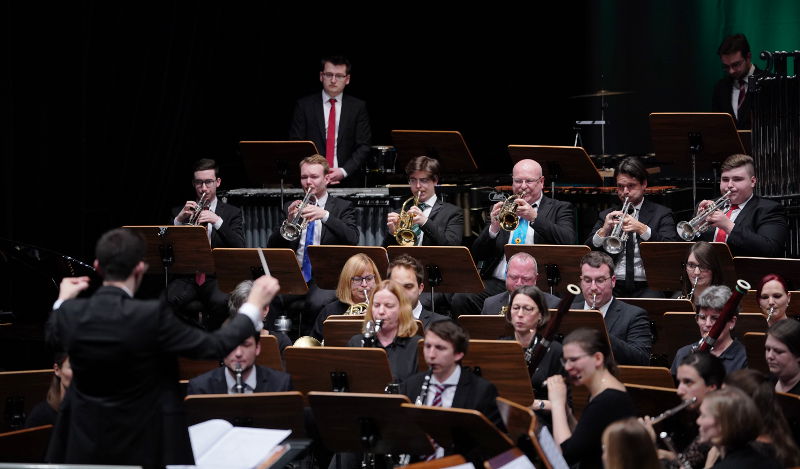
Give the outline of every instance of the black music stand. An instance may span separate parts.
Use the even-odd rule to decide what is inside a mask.
[[[640,248],[643,265],[645,269],[649,286],[652,290],[667,291],[681,291],[683,287],[683,280],[686,275],[685,265],[690,250],[694,243],[690,242],[641,242]],[[735,286],[737,278],[733,258],[727,244],[714,242],[712,245],[723,269],[723,283],[731,287]]]
[[[580,276],[580,261],[582,257],[590,252],[590,247],[583,245],[547,245],[505,244],[505,250],[506,260],[518,252],[526,252],[536,259],[539,272],[537,286],[543,291],[548,291],[552,294],[566,292],[567,285],[576,281]]]
[[[385,350],[380,348],[318,347],[291,347],[286,348],[284,352],[284,360],[286,364],[286,372],[292,375],[292,383],[296,390],[306,393],[311,391],[358,392],[383,392],[392,381],[392,377],[387,356]]]
[[[230,292],[241,282],[245,280],[254,280],[267,273],[279,280],[281,294],[293,294],[302,295],[307,293],[308,289],[303,277],[294,252],[287,248],[216,248],[212,251],[217,274],[219,289],[224,292]],[[259,249],[263,253],[267,266],[268,272],[264,272],[259,254]]]
[[[731,115],[726,113],[651,113],[649,118],[653,148],[660,160],[672,162],[676,168],[691,168],[692,176],[692,195],[693,207],[697,207],[696,187],[698,170],[710,171],[715,163],[720,163],[731,154],[744,153],[744,148]]]
[[[404,168],[408,161],[418,156],[424,155],[438,160],[442,168],[446,168],[447,173],[466,172],[476,172],[478,168],[466,143],[460,132],[455,131],[392,130],[391,134],[393,145],[398,149],[398,168]]]
[[[738,277],[750,283],[751,288],[755,289],[765,275],[773,273],[780,275],[789,282],[794,283],[793,288],[798,288],[800,286],[795,283],[800,277],[800,260],[796,259],[782,258],[734,257],[733,261],[736,273]]]
[[[239,143],[246,172],[251,181],[263,187],[277,184],[280,188],[280,206],[282,211],[284,206],[284,190],[287,183],[299,182],[299,163],[303,158],[320,153],[312,141],[306,140],[304,141],[240,141]]]
[[[528,145],[508,145],[508,151],[514,164],[523,159],[532,159],[538,162],[542,167],[542,173],[546,180],[551,182],[551,194],[555,199],[555,182],[560,181],[568,181],[572,183],[583,183],[590,186],[603,186],[603,178],[583,147]]]
[[[451,293],[463,292],[468,293],[477,293],[483,291],[484,286],[468,248],[461,246],[398,246],[394,245],[387,247],[389,258],[393,259],[402,254],[406,254],[419,260],[425,267],[425,287],[430,289],[432,310],[435,303],[433,299],[434,289],[440,292]]]
[[[345,264],[349,258],[356,254],[362,253],[368,256],[375,264],[382,278],[388,267],[388,258],[385,248],[376,246],[355,246],[333,245],[311,245],[308,250],[313,270],[314,281],[319,288],[336,290],[340,275]]]
[[[122,227],[138,232],[144,237],[146,244],[145,262],[152,266],[161,266],[164,272],[165,288],[167,288],[170,273],[190,275],[200,272],[211,273],[215,272],[214,260],[211,254],[211,248],[206,227],[183,225],[174,226],[168,225],[162,226],[124,226]]]

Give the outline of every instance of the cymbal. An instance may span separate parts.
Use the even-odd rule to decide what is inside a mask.
[[[580,95],[571,96],[570,99],[583,98],[600,97],[620,95],[631,94],[635,91],[613,91],[601,89],[593,93]]]

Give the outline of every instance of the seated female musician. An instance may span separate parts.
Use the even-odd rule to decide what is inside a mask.
[[[399,383],[418,371],[417,352],[418,341],[422,338],[418,333],[418,326],[412,314],[411,307],[401,285],[391,280],[384,280],[377,285],[364,318],[362,333],[354,335],[348,343],[348,347],[361,347],[365,345],[365,334],[369,323],[378,320],[383,320],[380,329],[376,334],[377,345],[386,350],[393,378]]]
[[[751,369],[744,369],[733,372],[725,378],[725,387],[731,386],[738,388],[753,399],[763,420],[763,424],[757,440],[769,446],[768,450],[773,452],[773,454],[783,467],[794,467],[800,465],[800,451],[794,441],[789,425],[777,400],[772,382],[769,376],[757,370]]]
[[[683,278],[683,290],[680,298],[685,298],[696,302],[702,292],[708,287],[712,285],[719,285],[723,284],[723,272],[721,264],[714,248],[710,243],[703,241],[698,241],[691,248],[685,264],[686,274]]]
[[[25,422],[25,427],[29,428],[44,425],[54,425],[57,419],[60,406],[65,394],[71,383],[73,373],[70,365],[69,356],[63,352],[57,352],[54,357],[54,374],[46,396],[46,400],[38,403],[32,409]]]
[[[582,328],[569,333],[563,342],[563,363],[570,383],[587,387],[590,394],[590,400],[576,425],[567,407],[567,387],[564,378],[560,375],[551,376],[546,380],[551,406],[554,439],[559,445],[564,457],[568,464],[580,463],[581,469],[602,467],[602,457],[601,436],[607,426],[618,420],[635,415],[633,404],[622,383],[615,377],[616,366],[607,341],[598,330]]]
[[[381,282],[381,276],[376,265],[369,256],[360,253],[350,257],[346,262],[340,275],[336,293],[337,300],[325,306],[317,317],[311,335],[318,340],[323,340],[323,324],[326,318],[331,315],[362,314],[365,311],[356,311],[359,307],[353,308],[354,305],[364,304],[368,302],[365,292],[369,292],[373,290],[376,284]]]
[[[697,299],[696,304],[697,311],[695,318],[699,328],[700,337],[706,337],[711,330],[719,317],[724,306],[731,294],[731,290],[727,286],[716,285],[706,288]],[[731,335],[736,323],[736,314],[726,324],[712,349],[712,354],[721,359],[728,373],[747,367],[747,357],[746,350],[743,344]],[[682,359],[691,352],[693,347],[697,343],[696,341],[678,349],[671,370],[673,377],[677,372],[677,368]]]
[[[663,469],[657,457],[656,448],[645,426],[634,418],[629,418],[612,423],[606,429],[602,435],[603,461],[605,469]]]
[[[770,326],[784,319],[790,317],[787,311],[791,296],[786,280],[781,276],[777,274],[768,274],[762,278],[756,291],[759,304],[763,314],[767,317],[767,321]],[[793,319],[799,319],[797,315]]]
[[[720,388],[726,375],[725,367],[719,358],[707,352],[694,352],[683,357],[677,369],[678,386],[676,393],[684,401],[695,399],[695,402],[688,407],[685,412],[677,415],[664,422],[662,425],[669,425],[669,429],[673,429],[672,438],[680,455],[664,450],[658,450],[659,456],[666,468],[679,468],[678,459],[686,461],[691,467],[696,469],[703,468],[711,445],[706,443],[702,443],[697,436],[697,428],[693,422],[700,406],[707,394]],[[644,423],[652,429],[650,417],[644,417]],[[655,432],[651,432],[651,436],[655,442]],[[687,423],[687,417],[692,421]]]
[[[545,324],[550,320],[551,314],[547,307],[543,293],[535,286],[523,286],[517,288],[510,296],[510,306],[505,314],[506,320],[514,327],[514,337],[503,337],[499,340],[515,340],[523,347],[528,349],[536,337],[536,342],[541,340],[540,334]],[[562,373],[563,368],[560,362],[562,353],[562,347],[560,343],[552,341],[550,347],[531,378],[535,399],[532,408],[536,410],[548,409],[547,394],[547,388],[542,385],[549,376]]]
[[[770,372],[776,380],[775,391],[800,395],[800,321],[779,321],[768,329],[765,350],[767,364]]]
[[[739,468],[778,468],[783,467],[775,458],[761,451],[753,444],[758,436],[762,425],[762,419],[758,409],[751,398],[735,387],[727,387],[707,394],[700,407],[700,415],[697,420],[700,441],[712,444],[714,448],[710,453],[705,467],[712,467],[716,469]]]

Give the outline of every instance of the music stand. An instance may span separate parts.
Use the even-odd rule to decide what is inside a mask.
[[[165,288],[168,286],[169,274],[183,274],[192,275],[197,272],[214,273],[215,269],[210,243],[207,233],[207,229],[203,226],[193,226],[185,225],[179,226],[122,226],[126,228],[137,232],[146,240],[146,249],[144,261],[152,266],[161,266],[164,272]]]
[[[402,405],[410,420],[417,425],[443,448],[448,451],[464,455],[473,460],[473,455],[482,460],[488,459],[513,447],[513,442],[479,411],[467,409],[424,406],[417,406],[409,403]]]
[[[299,163],[303,158],[319,153],[314,143],[308,140],[302,141],[240,141],[239,144],[246,173],[252,182],[262,187],[278,184],[280,189],[280,206],[282,211],[284,206],[284,190],[288,181],[299,183]]]
[[[350,339],[355,335],[361,333],[363,325],[363,315],[353,315],[356,316],[361,316],[361,320],[355,320],[345,316],[329,316],[323,323],[323,334],[325,346],[332,347],[346,347]],[[422,322],[417,319],[416,321],[418,328],[418,334],[422,335],[424,328]]]
[[[322,442],[327,449],[335,453],[348,452],[378,454],[429,454],[433,452],[433,448],[422,430],[414,424],[403,407],[410,404],[408,398],[403,395],[356,393],[308,392],[308,397]]]
[[[341,272],[348,259],[354,255],[362,253],[368,256],[375,264],[382,278],[388,267],[388,259],[386,251],[383,247],[371,246],[318,245],[308,246],[308,250],[313,270],[314,281],[319,288],[333,290],[337,288]]]
[[[46,467],[42,464],[45,458],[53,426],[49,424],[40,426],[8,432],[0,433],[0,467],[8,467],[21,468],[27,466],[20,463],[30,463],[30,467]],[[47,464],[47,467],[54,467]]]
[[[303,277],[294,252],[288,248],[215,248],[212,252],[216,269],[219,289],[224,292],[230,292],[241,282],[245,280],[254,280],[265,274],[259,255],[259,249],[262,250],[269,274],[279,280],[281,294],[291,294],[302,295],[307,293],[308,289]]]
[[[619,365],[618,369],[620,381],[626,384],[632,384],[654,386],[668,388],[675,388],[674,380],[668,367],[652,366],[641,366]]]
[[[542,174],[551,185],[551,195],[555,199],[555,185],[557,181],[567,181],[571,183],[582,183],[589,186],[603,186],[603,178],[584,148],[571,146],[516,145],[508,145],[508,152],[514,164],[523,159],[532,159],[538,162],[542,168]]]
[[[466,143],[460,132],[456,131],[393,130],[391,130],[392,143],[398,150],[398,168],[404,168],[408,161],[420,155],[424,155],[438,160],[442,168],[446,168],[447,173],[464,172],[476,172],[478,168]]]
[[[537,426],[537,419],[535,414],[530,408],[522,406],[516,403],[499,396],[496,400],[499,412],[508,432],[510,438],[525,454],[532,461],[540,461],[546,469],[553,469],[553,466],[542,447],[536,434]]]
[[[576,283],[581,274],[580,261],[582,257],[590,252],[590,247],[583,245],[546,245],[506,244],[504,249],[507,260],[518,252],[525,252],[536,258],[539,275],[536,285],[543,291],[548,291],[552,294],[566,292],[567,284]]]
[[[291,429],[293,438],[305,438],[304,401],[302,394],[296,391],[286,392],[257,393],[247,394],[216,394],[194,395],[187,396],[184,401],[188,425],[192,425],[212,419],[225,419],[235,426],[281,429]]]
[[[662,291],[683,291],[683,280],[686,275],[685,265],[691,248],[695,243],[691,242],[641,242],[640,247],[640,253],[650,289]],[[733,287],[736,283],[737,278],[733,258],[726,243],[713,242],[712,245],[723,269],[723,284]]]
[[[674,407],[681,403],[681,399],[677,394],[675,388],[665,388],[652,386],[631,384],[625,384],[626,389],[632,400],[639,416],[644,416],[648,415],[654,417],[666,410]]]
[[[498,315],[462,315],[458,316],[458,323],[468,331],[471,339],[497,340],[501,337],[514,337],[514,328],[506,319],[504,315],[496,314]]]
[[[284,359],[287,372],[292,375],[292,383],[296,390],[306,393],[313,391],[355,392],[380,393],[393,381],[387,356],[385,350],[380,348],[318,347],[305,348],[290,346],[284,350]]]
[[[4,432],[24,428],[26,416],[30,414],[33,407],[45,398],[53,376],[53,368],[48,369],[5,372],[0,372],[0,402],[3,418],[0,424],[0,432]]]
[[[425,287],[430,289],[432,309],[434,305],[433,297],[434,290],[446,293],[478,293],[484,291],[484,285],[480,277],[469,249],[463,246],[398,246],[394,245],[388,247],[389,258],[393,259],[402,254],[406,254],[419,260],[425,267]]]
[[[672,162],[676,168],[692,168],[692,194],[693,206],[697,206],[697,170],[711,170],[714,163],[719,163],[732,154],[744,153],[744,148],[731,115],[726,113],[650,113],[649,119],[653,148],[660,160]]]
[[[765,350],[766,332],[746,332],[739,336],[739,339],[745,347],[748,359],[748,367],[762,372],[768,375],[770,374],[765,355]]]
[[[733,258],[737,276],[747,281],[751,286],[751,288],[756,289],[761,280],[765,275],[773,273],[778,274],[788,281],[796,281],[800,276],[800,260],[796,259],[782,258],[737,257]]]

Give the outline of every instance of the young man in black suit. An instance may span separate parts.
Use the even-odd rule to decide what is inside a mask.
[[[364,101],[342,93],[350,81],[351,64],[347,58],[339,56],[333,56],[321,59],[320,80],[323,86],[322,92],[299,99],[296,104],[289,134],[291,140],[310,140],[314,142],[319,152],[327,158],[331,171],[330,184],[338,184],[346,178],[354,179],[354,175],[359,172],[370,151],[371,131],[368,113]]]
[[[419,260],[406,254],[401,254],[393,259],[389,264],[387,272],[387,278],[400,284],[409,301],[409,304],[414,305],[412,311],[414,318],[422,321],[424,328],[437,321],[449,319],[448,317],[433,312],[424,308],[420,300],[424,290],[424,268]]]
[[[785,212],[781,204],[755,195],[754,190],[757,180],[755,176],[753,160],[749,155],[735,154],[726,158],[721,167],[720,193],[724,194],[731,190],[730,198],[731,206],[728,211],[717,210],[708,216],[709,229],[701,236],[699,240],[723,242],[727,243],[733,256],[770,257],[783,257],[785,253],[785,246],[788,234]],[[709,200],[703,200],[698,206],[698,213],[702,212],[714,202]]]
[[[193,358],[213,359],[226,355],[245,339],[261,329],[260,309],[272,299],[279,289],[277,280],[265,276],[256,280],[247,301],[229,323],[213,333],[189,326],[181,321],[163,302],[156,300],[138,300],[133,298],[148,267],[144,260],[145,242],[137,233],[123,229],[115,229],[103,235],[97,243],[95,268],[103,277],[103,286],[89,298],[75,299],[88,285],[89,278],[65,278],[61,284],[59,296],[46,326],[46,338],[50,345],[69,354],[73,373],[73,380],[62,404],[59,419],[51,437],[47,458],[48,463],[133,465],[161,467],[167,464],[194,464],[179,388],[177,355]]]
[[[763,76],[766,72],[752,64],[750,47],[746,37],[742,34],[735,34],[725,38],[719,47],[717,52],[720,58],[722,69],[727,75],[715,84],[712,97],[712,112],[728,112],[734,119],[738,129],[751,129],[752,98],[750,96],[748,79],[752,77],[757,78]]]
[[[617,281],[613,294],[618,297],[638,297],[663,298],[663,293],[649,289],[645,271],[641,256],[640,245],[641,241],[679,241],[672,212],[669,208],[651,201],[644,196],[648,185],[646,168],[638,158],[630,157],[622,160],[616,168],[614,174],[617,184],[617,194],[622,204],[627,199],[630,205],[629,213],[623,214],[618,207],[609,208],[600,213],[586,244],[593,249],[607,251],[606,242],[616,226],[622,222],[621,238],[627,232],[627,242],[621,243],[619,252],[608,252],[614,259],[616,267],[615,274]]]

